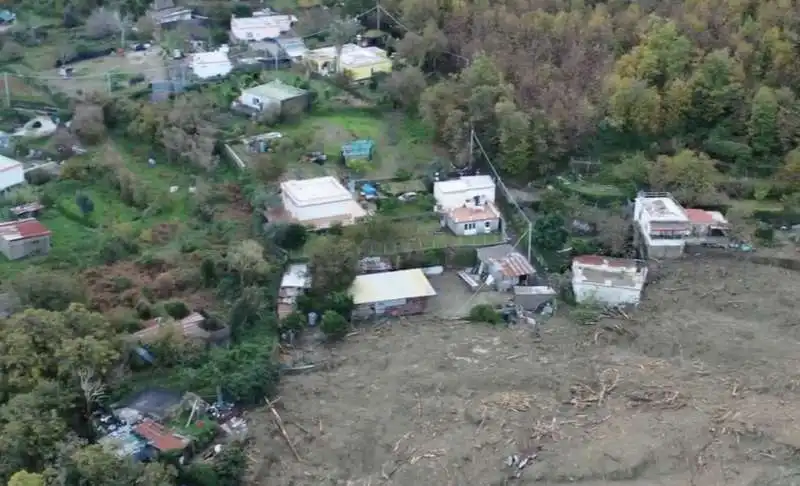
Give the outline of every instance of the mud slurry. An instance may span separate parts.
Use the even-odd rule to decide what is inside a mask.
[[[254,430],[252,483],[264,485],[423,485],[579,484],[597,486],[624,481],[626,485],[800,485],[800,463],[793,458],[800,445],[800,354],[798,350],[800,279],[791,271],[741,262],[688,260],[665,266],[637,312],[584,327],[557,316],[549,322],[540,342],[523,331],[427,317],[403,320],[353,336],[334,348],[307,350],[328,363],[327,369],[284,379],[280,412],[304,462],[296,462],[265,410],[251,413]],[[518,480],[509,480],[504,461],[510,455],[532,450],[541,445],[539,455]]]

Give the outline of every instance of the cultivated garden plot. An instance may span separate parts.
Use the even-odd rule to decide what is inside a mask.
[[[640,310],[583,326],[559,316],[548,321],[538,342],[526,331],[426,317],[404,319],[358,332],[332,350],[313,349],[323,366],[316,372],[286,378],[281,388],[282,417],[303,461],[297,462],[275,430],[267,411],[250,414],[258,430],[251,471],[253,484],[316,484],[331,482],[355,485],[382,484],[501,485],[518,470],[505,464],[509,456],[534,457],[518,484],[575,484],[598,486],[620,481],[636,486],[702,484],[793,484],[789,478],[800,467],[793,455],[800,442],[797,366],[796,274],[779,268],[731,261],[724,265],[711,261],[681,261],[662,268]]]

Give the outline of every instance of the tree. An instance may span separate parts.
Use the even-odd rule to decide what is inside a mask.
[[[261,281],[270,273],[272,266],[268,263],[264,257],[264,249],[259,243],[253,240],[244,240],[229,251],[227,260],[231,269],[239,275],[240,285],[244,287],[246,284]]]
[[[657,89],[648,86],[646,82],[628,78],[613,77],[609,82],[609,96],[608,119],[611,124],[619,129],[644,134],[654,134],[661,128],[661,98]]]
[[[270,340],[250,340],[230,348],[216,348],[211,351],[203,364],[181,370],[182,381],[186,387],[201,395],[215,395],[219,385],[230,399],[248,405],[262,404],[265,398],[273,396],[279,379],[278,367],[273,358],[275,343]]]
[[[15,473],[10,479],[7,486],[45,486],[44,478],[41,474],[33,473],[27,471],[23,470]]]
[[[334,341],[339,340],[345,337],[349,329],[350,324],[346,318],[332,310],[328,310],[323,314],[321,322],[321,330],[329,340]]]
[[[21,306],[52,311],[62,311],[67,309],[71,303],[86,303],[85,288],[71,276],[57,272],[40,270],[36,267],[31,267],[16,275],[6,284],[19,301]]]
[[[779,171],[778,176],[778,180],[782,183],[788,186],[791,192],[800,192],[800,149],[794,149],[785,156],[783,165]]]
[[[394,71],[383,81],[382,88],[387,94],[391,101],[404,108],[411,110],[416,110],[418,106],[421,95],[427,87],[427,82],[424,74],[421,69],[415,66],[407,66],[398,71]]]
[[[690,150],[684,150],[673,156],[660,156],[652,166],[649,175],[650,186],[655,190],[671,192],[683,202],[689,205],[704,203],[713,203],[719,194],[715,186],[716,181],[719,180],[719,173],[714,165],[714,161],[709,158],[706,154],[694,152]]]
[[[334,72],[340,73],[340,61],[342,50],[344,45],[352,41],[355,36],[361,29],[360,24],[354,20],[347,20],[337,19],[329,26],[329,39],[333,42],[335,50]]]
[[[177,473],[174,468],[157,462],[145,464],[136,462],[127,457],[120,458],[105,449],[100,445],[94,444],[75,450],[69,458],[69,468],[72,475],[76,476],[76,484],[91,486],[166,486],[174,484]]]
[[[21,45],[17,43],[12,40],[6,40],[3,44],[0,50],[0,62],[12,62],[20,60],[24,57],[24,49]]]
[[[529,139],[531,120],[524,112],[518,110],[513,102],[502,100],[495,105],[495,115],[498,121],[498,139],[500,152],[502,156],[502,169],[513,176],[526,179],[532,176],[531,166],[534,162],[532,156],[532,149]]]
[[[215,458],[214,469],[218,481],[217,486],[241,486],[245,481],[245,476],[248,466],[247,453],[243,444],[237,443],[231,443],[228,447],[224,448],[220,455]]]
[[[155,33],[157,26],[153,20],[149,15],[142,15],[137,19],[135,26],[138,33],[141,38],[148,39],[152,39]]]
[[[88,144],[93,144],[102,140],[106,134],[106,129],[103,108],[99,104],[83,103],[76,106],[75,111],[70,128],[80,140]]]
[[[292,223],[284,225],[278,226],[272,236],[273,242],[279,246],[279,247],[289,251],[301,249],[307,241],[309,236],[308,229],[304,226],[299,224]]]
[[[120,355],[121,344],[118,340],[115,328],[102,315],[88,311],[85,307],[79,304],[72,304],[64,312],[28,309],[9,318],[0,330],[0,371],[10,389],[23,391],[32,389],[42,380],[56,380],[77,385],[79,370],[91,370],[98,376],[105,376],[116,363]]]
[[[315,240],[315,245],[311,248],[309,260],[309,271],[311,275],[312,285],[311,292],[316,295],[322,296],[335,292],[348,290],[357,275],[358,255],[358,250],[354,242],[341,236],[328,236]],[[332,258],[333,254],[337,257]]]
[[[5,480],[13,473],[20,470],[42,470],[48,458],[54,454],[68,432],[67,420],[75,401],[76,396],[55,383],[42,381],[29,392],[15,395],[0,408],[0,476]]]
[[[76,194],[76,198],[75,201],[77,206],[81,212],[84,218],[88,218],[94,210],[94,204],[92,200],[85,194],[81,192],[81,193]]]
[[[779,129],[778,125],[779,109],[778,100],[774,91],[770,88],[762,85],[756,93],[751,104],[750,116],[748,122],[748,129],[750,144],[756,156],[770,156],[780,149]]]
[[[566,242],[568,237],[568,233],[565,226],[564,220],[560,215],[554,214],[547,214],[535,221],[532,236],[533,244],[540,248],[551,250],[561,250]]]
[[[268,184],[277,182],[285,172],[288,166],[288,161],[286,157],[277,156],[274,154],[268,152],[257,154],[251,158],[251,164],[252,170],[258,180],[263,183]]]
[[[86,32],[89,37],[95,39],[100,39],[111,36],[121,31],[124,27],[124,22],[119,13],[103,7],[99,7],[92,12],[87,19],[85,25]]]

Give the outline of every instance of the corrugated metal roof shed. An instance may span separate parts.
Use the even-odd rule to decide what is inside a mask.
[[[373,153],[375,145],[374,141],[370,140],[357,140],[352,142],[346,143],[342,147],[342,155],[347,159],[365,158],[370,159]]]
[[[377,273],[357,276],[351,287],[350,291],[355,305],[368,304],[403,299],[436,296],[436,292],[420,268],[388,272]]]

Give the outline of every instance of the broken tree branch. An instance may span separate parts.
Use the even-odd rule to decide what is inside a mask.
[[[280,433],[286,442],[294,456],[297,461],[302,462],[302,459],[299,454],[288,434],[283,424],[283,420],[282,419],[276,410],[274,406],[275,403],[280,400],[280,396],[274,400],[272,402],[265,398],[268,407],[273,416],[275,422],[278,428]]]

